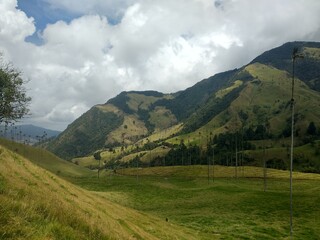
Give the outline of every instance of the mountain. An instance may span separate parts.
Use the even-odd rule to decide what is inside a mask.
[[[295,73],[296,77],[305,82],[311,89],[315,90],[320,91],[320,43],[316,42],[289,42],[279,47],[266,52],[254,59],[250,64],[258,62],[262,64],[272,66],[278,69],[283,70],[289,73],[293,72],[292,71],[292,49],[295,47],[301,50],[302,55],[304,56],[303,60],[296,61],[295,66]]]
[[[53,138],[59,135],[62,132],[31,125],[19,125],[7,126],[7,128],[1,124],[0,129],[0,136],[9,139],[14,140],[18,142],[28,142],[29,144],[33,144],[38,142],[42,137],[42,141],[45,138]]]
[[[170,143],[177,143],[177,140],[196,144],[204,145],[204,136],[226,133],[234,133],[238,131],[253,132],[258,136],[250,136],[250,140],[261,139],[268,137],[277,138],[287,137],[290,129],[290,102],[291,98],[292,66],[291,54],[294,47],[298,47],[305,59],[297,59],[296,64],[295,96],[296,102],[295,134],[300,137],[300,141],[305,140],[307,129],[311,123],[315,123],[316,129],[320,129],[319,121],[320,117],[320,94],[319,90],[320,72],[320,43],[302,42],[291,42],[266,52],[260,55],[247,65],[240,68],[220,73],[199,82],[186,90],[171,94],[165,94],[153,91],[138,91],[124,92],[102,104],[93,107],[70,125],[67,129],[49,144],[49,150],[66,159],[71,159],[77,156],[83,156],[91,154],[100,149],[107,148],[111,149],[118,146],[131,146],[151,141],[165,140]]]

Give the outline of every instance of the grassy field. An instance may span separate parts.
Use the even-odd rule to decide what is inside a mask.
[[[75,240],[82,239],[86,240],[115,239],[198,239],[199,234],[185,227],[166,222],[165,220],[118,204],[109,200],[103,194],[85,190],[70,183],[62,179],[56,175],[37,166],[16,153],[9,151],[0,145],[0,239],[7,239],[18,240],[26,239]],[[93,180],[93,178],[88,176],[84,178],[88,181]],[[72,179],[80,179],[73,175]]]
[[[267,189],[265,193],[262,168],[248,167],[238,170],[238,178],[235,178],[235,167],[215,166],[215,177],[213,182],[212,165],[210,169],[210,177],[208,182],[208,166],[190,166],[180,167],[169,167],[129,169],[117,170],[117,175],[107,171],[101,180],[83,178],[69,179],[75,183],[87,189],[99,192],[108,199],[121,205],[128,207],[165,219],[172,223],[185,227],[199,234],[199,239],[289,239],[289,173],[285,171],[274,170],[268,169]],[[294,173],[294,239],[318,239],[320,235],[320,208],[319,204],[320,198],[320,175],[299,173]]]
[[[115,172],[111,171],[103,171],[99,180],[95,173],[64,161],[55,159],[44,154],[39,164],[38,149],[20,149],[18,143],[10,145],[14,152],[10,152],[0,145],[0,239],[289,239],[289,172],[267,168],[266,191],[264,191],[263,169],[256,167],[240,167],[210,166],[208,172],[208,166],[187,166],[119,169]],[[320,175],[294,172],[293,191],[293,209],[294,239],[319,239],[320,233]],[[49,168],[51,173],[35,165],[19,155],[23,151],[38,165]],[[53,173],[62,168],[69,169],[59,176]]]

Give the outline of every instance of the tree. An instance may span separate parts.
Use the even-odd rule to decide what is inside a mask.
[[[98,174],[98,180],[100,176],[100,170],[101,166],[100,162],[101,164],[101,152],[99,151],[97,152],[95,152],[94,155],[95,160],[98,160],[99,161]]]
[[[31,101],[31,97],[27,97],[25,88],[23,86],[24,82],[21,76],[21,72],[17,70],[11,64],[5,63],[0,53],[0,123],[4,122],[8,124],[8,123],[16,121],[26,115],[30,111],[27,107],[29,102]]]
[[[102,152],[98,151],[94,153],[94,156],[95,160],[101,160],[101,153]]]
[[[266,127],[260,124],[259,124],[256,129],[255,132],[255,139],[257,140],[261,140],[265,138],[266,128]]]
[[[307,134],[310,135],[316,135],[317,131],[316,127],[314,123],[315,122],[310,122],[310,123],[307,129]]]

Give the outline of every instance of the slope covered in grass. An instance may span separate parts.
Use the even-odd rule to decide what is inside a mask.
[[[168,223],[163,219],[154,218],[149,216],[111,202],[101,195],[77,187],[49,172],[35,165],[19,155],[0,146],[0,239],[7,239],[80,239],[196,239],[196,234],[189,231],[184,228]]]
[[[62,176],[73,176],[77,177],[84,176],[92,176],[93,172],[85,168],[78,166],[72,163],[59,158],[50,152],[40,148],[36,148],[31,146],[18,143],[3,139],[0,139],[0,145],[1,145],[18,154],[28,159],[35,164],[55,174]]]
[[[95,179],[73,179],[76,183],[88,189],[93,189],[113,201],[125,206],[130,207],[161,218],[168,218],[169,222],[187,227],[194,232],[198,232],[198,239],[289,239],[290,234],[289,219],[290,214],[289,171],[267,170],[266,190],[264,193],[263,169],[255,167],[238,168],[238,178],[235,178],[235,167],[215,166],[215,180],[212,179],[212,165],[210,169],[210,179],[207,179],[208,170],[207,166],[179,166],[170,167],[140,168],[117,170],[117,175],[112,174],[101,179],[103,184]],[[293,222],[294,230],[293,239],[318,239],[320,235],[320,208],[319,204],[320,198],[320,175],[313,174],[293,173]]]

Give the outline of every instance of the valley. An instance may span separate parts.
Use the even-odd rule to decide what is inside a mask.
[[[296,65],[293,162],[293,222],[295,239],[318,239],[320,235],[320,174],[320,94],[319,90],[320,74],[319,42],[290,42],[262,54],[243,67],[220,73],[203,80],[184,90],[174,93],[162,93],[155,91],[124,91],[104,103],[95,105],[85,112],[56,137],[49,139],[42,139],[35,146],[25,141],[14,142],[0,138],[0,239],[185,239],[290,239],[290,172],[292,59],[291,53],[293,46],[298,46],[305,58]]]
[[[63,238],[74,239],[214,239],[287,239],[289,232],[289,171],[268,169],[265,182],[262,168],[254,167],[214,166],[186,166],[131,168],[125,168],[114,171],[103,169],[98,180],[97,171],[88,171],[73,164],[57,165],[57,159],[52,159],[49,152],[16,143],[14,152],[7,150],[4,146],[12,143],[2,141],[0,158],[1,164],[0,189],[1,217],[0,236],[4,239],[59,239]],[[317,239],[320,233],[319,222],[320,209],[317,204],[320,199],[320,176],[316,174],[294,172],[294,215],[295,237],[299,239]],[[52,164],[43,165],[46,169],[36,166],[41,153],[41,159],[47,159]],[[29,155],[31,150],[35,155]],[[27,154],[30,160],[26,159]]]

